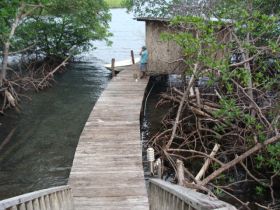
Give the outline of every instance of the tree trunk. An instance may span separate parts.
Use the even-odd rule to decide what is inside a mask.
[[[0,87],[4,86],[3,85],[3,82],[6,78],[7,69],[8,67],[8,59],[10,46],[10,42],[12,38],[14,35],[16,29],[22,16],[22,12],[26,4],[22,3],[17,12],[16,17],[12,25],[12,27],[9,35],[8,38],[4,44],[3,54],[2,67],[0,74]]]
[[[4,45],[3,56],[2,66],[0,74],[0,87],[4,86],[3,85],[3,79],[4,81],[6,77],[6,73],[8,64],[8,59],[9,47],[10,43],[8,42],[7,41]]]

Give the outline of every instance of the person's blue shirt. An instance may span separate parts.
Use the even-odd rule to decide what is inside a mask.
[[[141,52],[141,58],[140,63],[142,64],[146,64],[148,61],[148,54],[147,50],[145,50]]]

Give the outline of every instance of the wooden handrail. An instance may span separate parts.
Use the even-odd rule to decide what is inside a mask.
[[[47,189],[37,191],[25,194],[4,200],[0,201],[0,210],[32,210],[69,210],[73,210],[74,208],[71,188],[68,186],[62,186],[58,187],[55,187]]]
[[[186,210],[190,209],[201,210],[235,210],[237,209],[233,206],[216,198],[214,198],[187,188],[164,181],[160,179],[149,179],[149,192],[150,210],[162,210],[166,209],[179,210]]]

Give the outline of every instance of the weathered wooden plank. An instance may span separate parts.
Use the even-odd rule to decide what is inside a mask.
[[[113,146],[116,146],[117,149],[120,146],[122,146],[122,144],[116,144],[118,143],[110,142],[113,143],[108,145],[108,150],[101,148],[100,147],[102,142],[99,143],[101,144],[97,144],[90,142],[88,142],[89,146],[88,148],[80,147],[77,148],[77,152],[79,152],[80,153],[76,155],[78,156],[79,155],[83,156],[84,155],[90,155],[87,157],[91,157],[95,158],[95,156],[101,154],[99,153],[106,154],[109,156],[112,156],[111,152],[113,151],[117,153],[113,157],[119,158],[119,156],[117,155],[121,154],[125,155],[124,158],[123,158],[119,159],[114,159],[114,161],[117,160],[116,161],[120,160],[124,161],[125,156],[126,157],[132,156],[131,155],[132,151],[137,151],[140,147],[140,146],[136,144],[132,144],[129,146],[131,146],[130,148],[134,150],[124,152],[124,149],[122,148],[117,151],[114,151]],[[90,152],[90,149],[96,149],[94,153]],[[104,160],[104,157],[99,157],[103,160]],[[141,160],[140,158],[135,157],[138,161],[138,159]],[[136,152],[133,154],[137,153],[138,155],[138,152]],[[127,160],[130,161],[132,161],[131,160]],[[125,144],[124,146],[126,146]],[[133,160],[135,159],[131,159]],[[90,156],[91,155],[93,156]]]
[[[114,183],[116,182],[116,178],[117,179],[121,181],[128,181],[131,179],[137,179],[141,180],[141,179],[143,175],[140,170],[129,170],[125,171],[117,172],[118,173],[108,171],[108,172],[99,171],[95,171],[87,172],[89,171],[83,172],[85,171],[79,172],[73,172],[73,176],[71,176],[77,180],[81,179],[90,181],[91,179],[92,178],[88,176],[93,176],[97,179],[96,180],[100,179],[101,182],[102,178],[107,178],[107,180],[103,180],[104,183],[110,181],[111,179],[112,183]],[[71,183],[75,182],[73,181],[69,182]],[[124,176],[123,178],[119,176]],[[127,174],[127,176],[124,175]],[[98,181],[93,181],[96,182]]]
[[[147,205],[148,200],[146,196],[127,196],[123,197],[97,197],[93,198],[83,197],[77,197],[76,200],[80,205],[84,205],[88,203],[90,201],[94,201],[94,203],[96,206],[107,205],[108,207],[108,204],[113,206],[120,205],[128,205],[126,206],[133,205]]]
[[[131,132],[127,131],[127,135],[124,135],[118,132],[106,133],[102,133],[102,134],[96,132],[92,132],[92,131],[88,129],[84,129],[83,134],[84,135],[80,137],[80,140],[89,140],[92,142],[103,141],[107,139],[111,139],[114,141],[122,140],[124,141],[128,140],[132,143],[140,143],[138,142],[131,141],[131,139],[135,138],[139,138],[140,136],[141,135],[135,132]],[[97,140],[92,140],[95,139]]]
[[[76,187],[75,191],[73,191],[73,196],[76,197],[74,196],[82,197],[80,196],[87,197],[97,197],[102,196],[100,197],[108,196],[106,197],[111,197],[134,196],[143,196],[147,194],[146,189],[145,190],[144,186],[140,187],[125,187],[123,186],[119,188],[115,186],[111,186],[110,188],[100,188],[80,187]]]
[[[143,206],[145,205],[136,206],[138,205],[124,206],[103,206],[105,205],[99,206],[94,206],[89,204],[81,205],[75,203],[75,205],[76,209],[87,210],[145,210],[149,209],[149,206],[147,205]]]
[[[92,165],[87,167],[87,165],[80,162],[81,164],[75,166],[75,170],[74,168],[73,172],[85,172],[89,171],[102,172],[104,171],[105,172],[107,171],[116,172],[119,170],[115,168],[117,167],[123,169],[121,170],[126,172],[130,171],[138,171],[139,167],[138,168],[139,164],[138,162],[133,163],[127,162],[123,163],[117,162],[119,163],[114,164],[114,162],[105,163],[104,165],[96,163],[97,164]]]
[[[115,150],[111,148],[108,148],[107,151],[105,147],[105,149],[99,148],[95,146],[94,147],[84,148],[79,147],[77,150],[78,153],[79,151],[79,155],[86,155],[90,157],[94,157],[102,154],[103,155],[116,157],[123,156],[128,157],[133,156],[136,154],[138,154],[138,152],[134,153],[131,152],[134,150],[131,150],[124,148],[117,150],[117,149]],[[134,151],[138,149],[142,149],[140,147],[136,145],[132,145],[131,148],[135,150]],[[96,149],[93,154],[90,150],[91,149],[95,149],[96,147]],[[116,154],[112,155],[112,153],[113,152]],[[119,145],[115,144],[113,144],[117,146]]]
[[[108,176],[109,175],[100,176],[93,174],[92,175],[96,177],[96,181],[94,181],[92,182],[93,186],[93,187],[100,188],[100,187],[104,188],[104,186],[112,187],[117,186],[123,186],[132,185],[136,186],[135,181],[136,182],[141,182],[137,186],[144,186],[144,184],[141,184],[142,179],[136,177],[132,179],[120,179],[119,183],[115,183],[117,182],[116,178],[113,179]],[[75,175],[76,180],[75,181],[71,181],[71,184],[77,186],[82,186],[87,185],[88,181],[93,181],[92,180],[85,177],[77,177],[77,175]],[[104,182],[104,178],[109,178],[105,181]],[[122,182],[124,183],[121,183]]]
[[[100,170],[102,171],[106,171],[106,167],[109,174],[110,172],[109,168],[110,168],[114,171],[118,171],[119,170],[113,168],[115,167],[121,169],[120,173],[124,173],[130,171],[140,171],[141,173],[141,169],[139,169],[139,165],[143,164],[142,163],[140,159],[134,159],[133,162],[128,162],[128,160],[127,159],[119,158],[116,162],[112,156],[107,156],[110,157],[109,161],[106,160],[106,158],[102,159],[101,157],[94,158],[88,159],[90,158],[85,158],[81,160],[75,161],[73,164],[73,172],[87,172],[90,173],[95,172]],[[80,169],[79,171],[75,169],[77,168]],[[100,160],[104,160],[105,161],[100,161]],[[84,167],[83,168],[83,169],[80,168]],[[121,162],[123,161],[124,163]],[[93,162],[95,163],[90,163]]]
[[[135,179],[125,182],[120,183],[115,180],[112,180],[115,182],[110,181],[112,182],[107,181],[103,183],[104,182],[95,182],[93,187],[89,187],[87,182],[85,180],[81,180],[81,179],[74,182],[72,182],[72,184],[75,188],[79,189],[83,188],[84,189],[95,189],[112,188],[120,190],[127,188],[128,189],[132,189],[140,187],[140,189],[145,185],[140,182],[143,180],[139,179]],[[134,182],[137,181],[137,183]],[[100,196],[99,194],[98,198]],[[106,179],[106,176],[105,177]]]
[[[69,183],[73,190],[75,210],[92,210],[96,209],[109,210],[148,210],[149,208],[142,163],[142,148],[140,140],[140,123],[139,121],[144,92],[147,84],[147,80],[141,80],[136,83],[133,77],[133,69],[138,68],[137,66],[132,66],[118,74],[118,76],[114,77],[100,97],[92,111],[86,123],[77,147],[69,180]]]
[[[92,141],[93,142],[88,141],[87,143],[87,147],[82,147],[84,146],[79,145],[76,150],[81,150],[85,149],[87,152],[87,150],[92,151],[93,149],[98,152],[98,151],[111,150],[122,150],[125,148],[129,148],[131,153],[137,151],[137,152],[141,152],[141,146],[139,142],[137,142],[125,145],[121,145],[120,142],[123,140],[112,140],[110,144],[105,147],[103,145],[97,144],[96,143]],[[139,138],[141,136],[135,136]],[[135,149],[140,149],[139,151]],[[128,143],[130,142],[125,142]],[[108,139],[107,141],[109,141]],[[117,143],[114,143],[115,142]]]

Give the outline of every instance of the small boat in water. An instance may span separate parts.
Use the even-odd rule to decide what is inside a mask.
[[[115,71],[119,71],[118,72],[123,70],[125,66],[126,67],[132,65],[132,60],[130,59],[126,59],[128,60],[116,61],[115,62],[115,66],[114,64],[115,70]],[[112,70],[112,65],[111,63],[109,64],[105,64],[104,67],[110,70]],[[140,60],[139,56],[138,58],[135,58],[135,63],[138,63]]]

